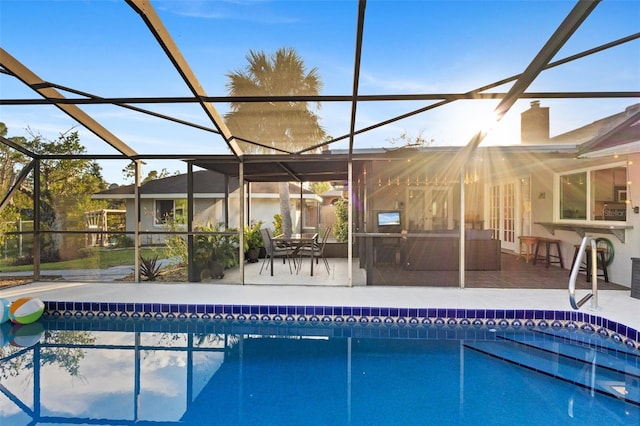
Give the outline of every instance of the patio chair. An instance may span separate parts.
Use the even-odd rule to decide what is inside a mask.
[[[271,231],[267,228],[261,228],[260,232],[262,236],[266,254],[259,273],[260,275],[264,267],[269,265],[269,262],[273,262],[273,258],[283,258],[283,264],[288,261],[289,265],[290,273],[292,273],[291,261],[291,257],[293,250],[290,246],[274,243]]]
[[[299,272],[302,262],[302,257],[309,257],[313,256],[315,258],[316,264],[319,264],[319,259],[322,258],[328,274],[330,273],[330,267],[327,259],[324,255],[324,250],[331,228],[327,227],[325,230],[320,243],[315,242],[311,245],[304,246],[299,248],[298,253],[298,257],[299,257],[296,271]]]

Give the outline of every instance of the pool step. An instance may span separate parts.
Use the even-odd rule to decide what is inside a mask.
[[[624,346],[613,348],[610,344],[600,345],[594,349],[594,340],[585,340],[581,335],[577,335],[550,333],[546,331],[537,333],[543,337],[532,342],[524,340],[520,335],[511,335],[497,336],[499,339],[516,342],[521,344],[551,352],[558,352],[558,348],[562,350],[561,355],[568,358],[590,362],[593,358],[593,354],[595,349],[597,355],[597,365],[604,368],[620,372],[624,374],[640,378],[640,355],[628,352]]]
[[[627,353],[640,358],[637,350],[611,338],[607,335],[603,336],[595,332],[589,333],[582,332],[563,327],[559,328],[551,327],[532,327],[527,330],[545,338],[560,338],[568,342],[580,343],[601,349],[606,349],[622,353]]]
[[[640,372],[636,367],[628,365],[625,361],[611,354],[596,351],[570,343],[551,340],[537,340],[519,341],[511,336],[498,336],[496,341],[465,341],[465,347],[476,351],[569,383],[629,402],[636,405],[640,405]]]

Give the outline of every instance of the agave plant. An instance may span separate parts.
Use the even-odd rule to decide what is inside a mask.
[[[157,254],[152,258],[146,258],[141,256],[140,272],[142,276],[144,276],[146,281],[155,281],[159,274],[161,266],[158,262],[158,256]]]

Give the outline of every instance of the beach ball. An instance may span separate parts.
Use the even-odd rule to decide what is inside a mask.
[[[9,318],[13,323],[24,324],[29,324],[38,320],[41,316],[44,310],[44,303],[39,299],[27,297],[19,298],[12,302],[9,309]]]
[[[15,324],[11,330],[10,343],[13,346],[23,348],[28,348],[40,342],[45,333],[44,326],[38,322],[37,323],[23,324]]]
[[[9,310],[11,302],[9,300],[2,298],[0,298],[0,324],[7,322],[9,319]]]

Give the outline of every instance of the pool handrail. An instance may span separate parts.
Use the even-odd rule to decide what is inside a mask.
[[[591,270],[586,272],[587,274],[591,273],[592,283],[592,291],[577,302],[575,299],[575,284],[585,252],[586,245],[590,237],[586,236],[582,240],[580,247],[572,268],[569,283],[569,293],[571,306],[574,310],[578,310],[584,303],[590,299],[592,300],[590,309],[594,310],[598,310],[597,283],[597,244],[595,239],[591,237],[591,248],[590,252],[591,258]]]

